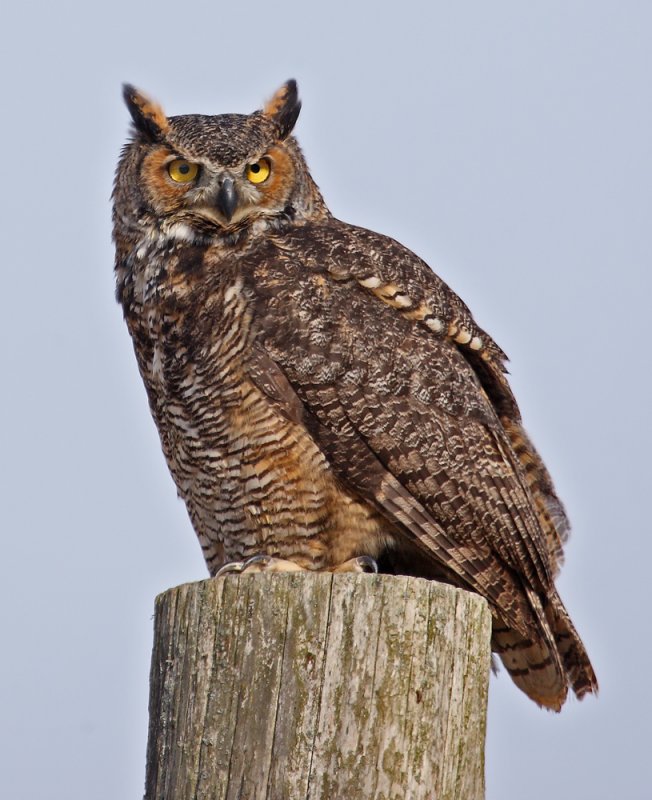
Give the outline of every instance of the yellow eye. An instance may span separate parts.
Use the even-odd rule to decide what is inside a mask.
[[[168,173],[173,181],[180,183],[188,183],[195,180],[197,178],[199,171],[199,165],[182,159],[176,159],[168,164]]]
[[[265,181],[271,173],[271,164],[268,158],[262,158],[256,163],[248,165],[246,169],[246,178],[251,182],[255,184],[259,184]]]

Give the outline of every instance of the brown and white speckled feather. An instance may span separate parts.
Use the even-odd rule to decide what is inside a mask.
[[[590,662],[554,586],[569,525],[547,471],[525,433],[504,372],[505,354],[475,322],[465,304],[413,253],[387,237],[340,222],[329,214],[291,134],[300,107],[294,82],[287,83],[262,110],[251,115],[165,117],[160,107],[129,86],[124,94],[134,122],[134,137],[121,156],[114,194],[117,287],[168,464],[197,533],[211,574],[225,561],[265,552],[312,569],[329,569],[357,555],[371,554],[388,570],[444,580],[483,594],[494,614],[494,646],[517,684],[540,705],[560,709],[570,685],[579,697],[598,688]],[[194,168],[188,180],[173,180],[169,165],[180,159]]]

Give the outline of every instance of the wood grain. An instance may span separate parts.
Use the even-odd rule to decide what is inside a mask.
[[[484,797],[484,736],[490,656],[491,617],[486,602],[476,595],[423,579],[389,576],[292,574],[229,576],[174,588],[157,597],[151,681],[146,800],[390,800],[423,799],[478,800]]]

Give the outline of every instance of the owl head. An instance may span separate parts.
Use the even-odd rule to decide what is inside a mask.
[[[133,136],[123,152],[117,171],[114,194],[116,227],[156,224],[158,230],[185,240],[232,234],[260,223],[264,226],[312,216],[324,211],[323,201],[309,174],[299,146],[291,135],[301,107],[295,80],[288,80],[261,109],[249,115],[239,114],[166,116],[161,106],[130,85],[124,86],[124,98],[133,120]]]

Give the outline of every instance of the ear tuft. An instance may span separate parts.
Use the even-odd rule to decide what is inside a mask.
[[[134,87],[128,84],[123,84],[123,97],[130,113],[136,130],[152,141],[159,141],[163,139],[169,127],[167,118],[161,106],[149,98]]]
[[[277,130],[278,138],[281,140],[285,139],[291,132],[297,120],[301,107],[301,102],[298,97],[298,92],[296,80],[292,79],[286,82],[273,96],[265,105],[263,109],[263,114],[275,123]]]

